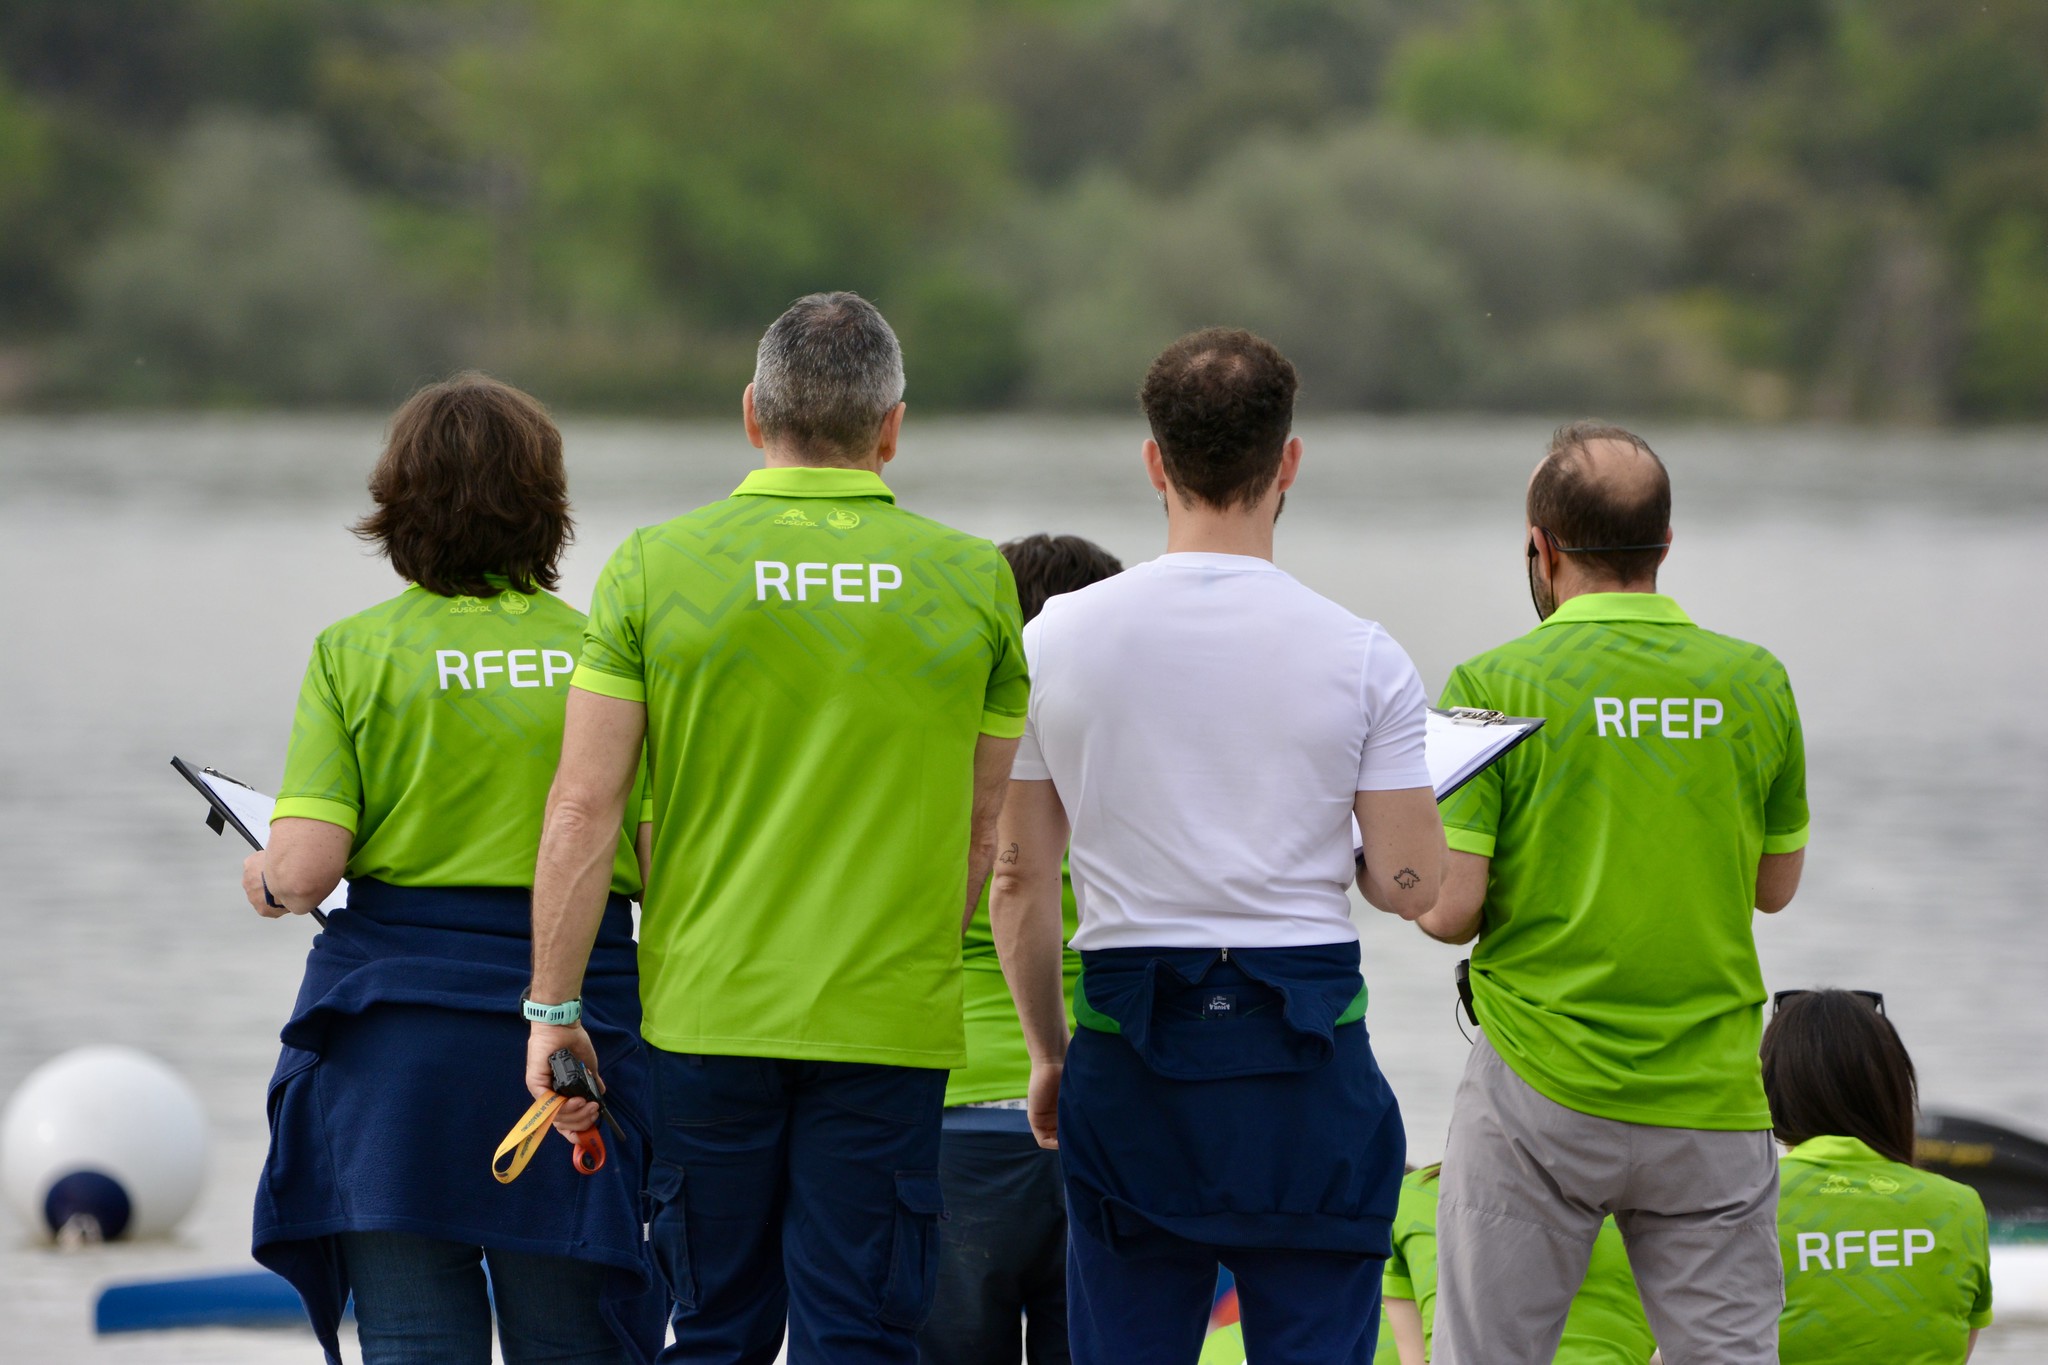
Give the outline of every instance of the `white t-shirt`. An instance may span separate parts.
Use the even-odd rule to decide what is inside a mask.
[[[1023,634],[1033,682],[1026,730],[1013,772],[1018,780],[1052,780],[1072,825],[1071,870],[1080,917],[1074,948],[1277,947],[1356,941],[1346,892],[1355,870],[1351,818],[1356,792],[1427,787],[1424,690],[1412,660],[1384,630],[1316,594],[1263,558],[1175,552],[1050,602]]]

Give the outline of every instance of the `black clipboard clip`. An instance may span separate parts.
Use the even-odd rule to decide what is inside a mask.
[[[231,825],[253,850],[262,851],[266,846],[237,814],[220,799],[200,774],[252,791],[256,790],[251,785],[209,766],[196,769],[180,757],[172,756],[171,765],[209,803],[205,823],[216,835],[224,835],[227,828]],[[316,907],[309,913],[323,929],[329,924],[325,913]]]

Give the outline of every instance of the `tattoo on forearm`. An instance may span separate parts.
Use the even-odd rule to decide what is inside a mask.
[[[1397,886],[1404,890],[1412,890],[1420,883],[1420,877],[1412,868],[1404,867],[1391,878]]]
[[[1020,854],[1020,847],[1018,843],[1012,842],[999,854],[998,862],[1007,865],[1018,863]]]

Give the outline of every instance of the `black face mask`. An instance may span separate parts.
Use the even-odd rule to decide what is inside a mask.
[[[1535,537],[1537,533],[1532,529],[1526,547],[1526,568],[1530,597],[1539,621],[1546,621],[1556,610],[1554,595],[1544,592],[1545,585],[1539,584],[1536,572],[1538,553]]]

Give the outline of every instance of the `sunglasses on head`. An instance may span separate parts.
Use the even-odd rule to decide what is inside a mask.
[[[1880,1016],[1884,1016],[1886,1012],[1883,993],[1875,991],[1857,989],[1843,992],[1863,1000]],[[1772,998],[1772,1008],[1774,1013],[1782,1009],[1786,1002],[1792,999],[1823,993],[1812,989],[1793,989],[1776,992]]]

